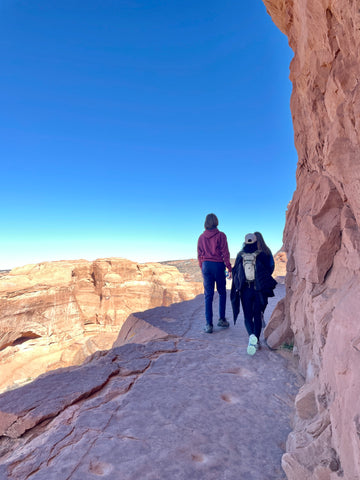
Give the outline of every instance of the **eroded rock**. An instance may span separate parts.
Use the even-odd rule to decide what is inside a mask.
[[[204,290],[201,283],[185,281],[184,277],[175,267],[156,264],[139,264],[124,259],[108,258],[90,262],[85,260],[53,262],[16,268],[0,278],[0,366],[2,373],[0,380],[0,391],[7,387],[28,381],[49,370],[82,363],[86,357],[96,351],[110,348],[117,337],[121,327],[128,316],[132,313],[191,299]]]
[[[284,325],[293,332],[295,347],[300,359],[300,367],[312,393],[305,396],[300,392],[296,404],[308,406],[297,417],[293,434],[289,438],[287,452],[283,460],[283,465],[289,479],[309,478],[319,480],[341,477],[354,480],[360,477],[360,441],[355,420],[359,414],[360,380],[358,373],[360,353],[357,347],[360,330],[358,315],[360,308],[359,274],[360,258],[360,88],[360,11],[358,1],[328,0],[310,2],[306,0],[263,0],[277,26],[287,35],[294,55],[290,68],[290,76],[293,86],[291,105],[295,137],[295,144],[298,154],[297,187],[288,209],[284,234],[284,248],[288,255],[286,285],[286,297],[283,310]],[[278,309],[268,327],[272,337],[282,338],[280,329],[285,328],[280,319]],[[314,425],[329,425],[319,434]],[[320,409],[313,419],[314,401]]]
[[[299,386],[297,376],[284,357],[264,347],[253,356],[247,354],[248,336],[242,321],[225,329],[215,326],[212,336],[201,331],[205,321],[203,295],[192,300],[156,308],[129,316],[118,339],[126,343],[107,352],[97,352],[88,358],[84,365],[49,372],[26,386],[0,395],[0,480],[47,480],[51,479],[88,480],[98,478],[133,480],[175,479],[184,480],[200,478],[209,480],[251,478],[273,480],[285,480],[280,462],[290,428],[290,414],[293,408],[293,398]],[[160,338],[143,344],[131,343],[145,324],[149,325],[141,339],[146,342],[147,331],[152,337],[152,326]],[[283,296],[284,288],[281,284],[274,292]],[[277,300],[271,297],[268,308],[270,312]]]

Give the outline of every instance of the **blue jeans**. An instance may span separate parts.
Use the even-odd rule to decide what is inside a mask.
[[[202,265],[202,269],[205,298],[205,315],[207,324],[212,325],[213,323],[213,301],[215,284],[216,282],[216,287],[219,294],[219,318],[225,319],[226,303],[226,288],[225,265],[223,262],[218,262],[204,261]]]
[[[259,291],[255,290],[253,285],[244,287],[241,291],[241,302],[243,307],[245,327],[247,331],[248,335],[253,334],[259,339],[261,333],[262,323],[262,308],[263,304],[261,294]]]

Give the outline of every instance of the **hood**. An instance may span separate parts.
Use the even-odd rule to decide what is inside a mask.
[[[204,234],[206,238],[211,238],[218,234],[219,232],[219,231],[215,226],[215,228],[207,230],[204,231]]]
[[[257,249],[257,244],[256,242],[252,244],[245,244],[244,248],[243,246],[243,251],[246,253],[252,253],[256,251]]]

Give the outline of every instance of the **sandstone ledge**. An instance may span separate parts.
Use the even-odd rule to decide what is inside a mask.
[[[201,332],[204,321],[204,299],[200,296],[193,300],[151,310],[129,317],[129,323],[118,338],[123,343],[142,335],[138,323],[147,324],[156,331],[157,340],[146,342],[146,331],[142,338],[143,344],[127,343],[106,352],[98,352],[88,358],[84,365],[62,369],[45,374],[29,385],[0,395],[0,477],[5,480],[32,479],[36,480],[65,478],[72,480],[94,479],[99,477],[149,480],[174,478],[181,480],[196,478],[238,480],[242,478],[281,480],[285,478],[280,465],[285,439],[290,430],[289,421],[299,382],[284,358],[265,348],[252,357],[246,354],[247,336],[242,322],[225,330],[217,328],[211,336]],[[150,339],[154,332],[149,329]]]

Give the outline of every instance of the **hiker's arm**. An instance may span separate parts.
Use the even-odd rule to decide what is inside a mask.
[[[221,252],[226,268],[228,269],[229,275],[231,275],[232,269],[230,261],[230,255],[228,247],[227,239],[226,235],[222,232],[220,247]]]

